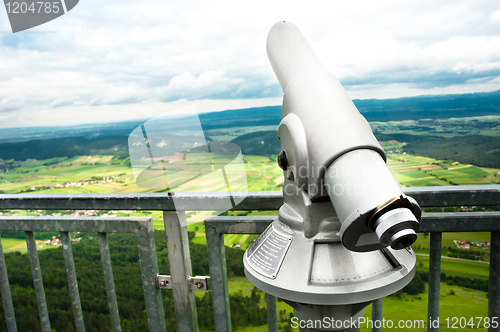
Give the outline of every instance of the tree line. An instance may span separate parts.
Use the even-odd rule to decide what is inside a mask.
[[[449,160],[458,161],[464,164],[471,164],[482,167],[500,168],[500,137],[472,135],[466,136],[459,136],[451,138],[428,138],[412,141],[402,149],[407,153],[431,157],[440,160]]]

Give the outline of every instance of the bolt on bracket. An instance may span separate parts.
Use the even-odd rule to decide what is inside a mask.
[[[206,291],[210,289],[210,277],[206,276],[197,276],[193,277],[189,276],[188,279],[190,290],[195,291]],[[160,289],[173,289],[172,277],[168,275],[157,275],[157,287]]]

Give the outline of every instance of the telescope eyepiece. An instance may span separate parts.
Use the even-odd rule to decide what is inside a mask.
[[[386,212],[377,219],[374,224],[375,232],[381,244],[385,246],[391,246],[392,249],[399,250],[408,247],[416,241],[417,237],[415,230],[418,228],[418,222],[414,214],[407,208],[396,208]]]
[[[409,247],[410,246],[416,241],[417,237],[416,232],[412,229],[404,229],[394,234],[390,239],[390,245],[392,249],[398,250]]]

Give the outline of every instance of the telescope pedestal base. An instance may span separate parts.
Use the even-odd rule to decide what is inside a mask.
[[[288,301],[283,301],[294,308],[294,313],[297,319],[297,324],[300,328],[300,331],[308,332],[325,331],[359,331],[359,318],[364,316],[365,307],[372,302],[368,302],[348,305],[332,306],[334,305],[312,305]]]
[[[389,247],[367,252],[357,252],[346,249],[342,243],[339,233],[341,224],[337,217],[332,205],[329,201],[312,202],[301,189],[297,188],[295,194],[285,196],[285,202],[279,212],[279,216],[269,227],[247,250],[243,258],[245,275],[252,284],[261,290],[285,301],[293,307],[297,319],[302,321],[302,327],[311,331],[351,331],[358,317],[362,317],[364,308],[373,301],[394,293],[408,284],[412,279],[416,270],[416,255],[410,247],[400,250],[395,250]]]
[[[252,284],[263,291],[281,299],[293,302],[330,306],[351,305],[361,303],[367,303],[394,293],[408,284],[412,279],[416,270],[416,256],[412,249],[395,250],[387,248],[371,252],[361,253],[350,251],[343,246],[335,232],[321,232],[311,238],[307,238],[302,230],[294,229],[280,220],[281,216],[249,247],[243,258],[245,275]],[[332,219],[331,224],[336,224]]]

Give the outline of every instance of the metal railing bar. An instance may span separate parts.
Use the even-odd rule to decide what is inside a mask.
[[[417,200],[417,201],[421,207],[435,207],[458,206],[474,206],[478,205],[483,206],[495,206],[499,204],[500,200],[500,185],[463,185],[458,186],[448,186],[410,187],[406,187],[402,188],[403,192]]]
[[[152,218],[147,218],[150,220],[146,225],[139,227],[137,234],[137,241],[144,295],[145,299],[148,322],[150,332],[166,332],[166,325],[161,290],[157,285],[157,281],[156,278],[159,272],[154,234],[154,230]]]
[[[192,269],[189,248],[189,243],[185,213],[184,211],[164,211],[163,215],[165,231],[167,239],[167,244],[168,256],[170,267],[170,273],[172,278],[174,305],[175,303],[176,322],[179,331],[183,331],[190,332],[199,330],[196,307],[196,300],[194,291],[190,289],[188,278],[192,275]]]
[[[67,274],[68,284],[72,307],[75,324],[76,332],[84,332],[85,330],[81,305],[76,274],[74,263],[73,255],[71,245],[71,241],[68,232],[60,232],[62,244],[66,270]]]
[[[87,210],[91,209],[104,210],[167,210],[171,211],[180,210],[214,210],[214,206],[218,206],[227,203],[227,193],[220,192],[206,193],[175,193],[175,205],[171,193],[140,193],[98,194],[0,194],[0,209],[56,209]],[[404,193],[409,195],[416,199],[422,207],[457,206],[472,206],[476,205],[487,206],[494,206],[500,203],[500,185],[470,185],[468,186],[415,187],[402,188]],[[257,191],[255,192],[233,192],[232,195],[235,201],[245,199],[232,210],[278,210],[283,203],[282,191]]]
[[[111,321],[112,331],[115,332],[120,332],[121,328],[118,308],[115,287],[112,268],[109,247],[106,233],[98,233],[98,236],[100,248],[101,258],[105,283],[109,309]]]
[[[57,217],[43,216],[39,217],[27,216],[1,216],[0,221],[0,230],[9,231],[60,231],[73,232],[136,233],[138,228],[148,223],[149,217],[65,217],[61,216]],[[495,211],[491,212],[458,212],[424,213],[421,220],[419,232],[483,232],[500,231],[500,212]],[[213,217],[207,218],[206,222],[215,224],[211,227],[216,227],[220,233],[229,234],[259,234],[277,217],[273,216],[258,216],[252,217],[236,216],[234,217]]]
[[[32,274],[33,281],[36,297],[42,332],[50,332],[51,330],[50,323],[47,306],[39,261],[34,233],[31,231],[26,231],[25,233]]]
[[[483,232],[500,231],[500,212],[495,211],[491,212],[454,212],[432,213],[424,213],[420,222],[419,232]]]
[[[490,212],[454,212],[432,213],[423,213],[418,232],[483,232],[500,231],[500,212],[494,211]],[[208,226],[216,228],[217,232],[225,234],[259,234],[265,230],[270,223],[274,221],[277,217],[269,216],[234,216],[230,217],[208,217],[205,222]]]
[[[14,310],[8,277],[5,260],[1,239],[0,237],[0,287],[5,317],[8,332],[17,332],[17,327],[16,323]]]
[[[157,210],[164,211],[187,210],[215,210],[219,207],[227,206],[227,192],[203,192],[201,193],[175,193],[175,203],[171,193],[156,193],[82,194],[16,194],[0,195],[0,209],[52,209],[87,210],[91,209],[98,210]],[[234,209],[243,210],[270,210],[277,209],[283,204],[282,191],[267,191],[265,192],[232,192],[233,201],[243,201]]]
[[[151,217],[145,217],[74,217],[58,216],[54,217],[46,216],[2,216],[0,219],[0,230],[5,231],[48,231],[71,232],[93,232],[116,233],[136,233],[139,228],[147,224]]]
[[[209,266],[210,279],[212,294],[215,328],[216,332],[232,332],[230,306],[226,262],[225,256],[224,235],[218,232],[216,228],[211,226],[205,220],[205,230],[207,242],[207,247]]]
[[[429,266],[428,309],[428,319],[427,324],[428,328],[427,331],[438,331],[440,327],[435,326],[439,316],[440,287],[441,261],[442,232],[434,232],[430,234],[430,249]]]
[[[209,268],[210,272],[214,311],[216,326],[216,331],[232,331],[229,297],[226,262],[225,257],[224,234],[261,234],[276,218],[276,216],[236,216],[232,217],[226,216],[221,217],[210,217],[205,220],[205,230],[206,234],[209,260]],[[268,321],[268,331],[278,331],[277,319],[276,297],[266,294]]]
[[[219,217],[210,217],[205,220],[205,229],[210,228],[214,229],[219,234],[260,234],[278,217],[274,216],[231,216],[233,217],[225,216]]]
[[[278,332],[278,328],[277,311],[276,297],[266,293],[267,312],[268,322],[268,332]]]
[[[372,320],[374,323],[372,328],[372,332],[381,332],[382,330],[383,310],[383,298],[382,298],[374,301],[373,300],[372,307]],[[375,323],[376,321],[381,322],[376,324]]]
[[[496,317],[497,323],[500,318],[500,232],[491,232],[490,247],[490,259],[489,282],[488,305],[488,316],[491,324],[492,322],[492,318]],[[497,324],[495,328],[492,323],[488,329],[489,332],[496,331],[500,331],[500,326]]]

